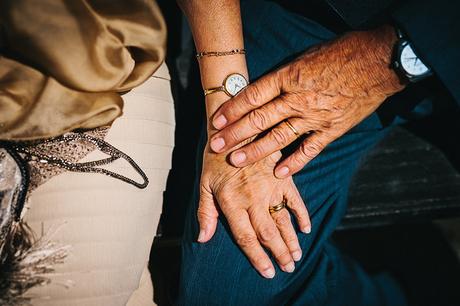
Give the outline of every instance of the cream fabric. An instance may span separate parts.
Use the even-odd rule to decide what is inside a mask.
[[[153,77],[149,78],[145,83],[123,96],[125,102],[122,116],[115,120],[106,138],[108,142],[132,157],[146,173],[150,181],[148,188],[141,190],[128,184],[100,174],[85,174],[68,172],[54,177],[32,193],[25,219],[36,233],[52,228],[60,227],[52,240],[71,246],[71,252],[64,264],[56,266],[57,271],[52,277],[53,282],[49,285],[31,290],[27,295],[35,297],[32,305],[79,306],[111,306],[124,305],[137,306],[152,305],[152,286],[149,273],[146,267],[151,246],[161,212],[163,191],[171,164],[174,130],[174,111],[168,73],[164,63]],[[123,161],[118,161],[108,166],[111,170],[137,178],[137,174]],[[83,160],[91,160],[105,156],[99,152],[93,152]],[[67,288],[63,285],[73,283]]]

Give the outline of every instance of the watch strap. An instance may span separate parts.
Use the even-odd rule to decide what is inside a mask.
[[[395,30],[398,40],[405,39],[405,37],[401,29],[400,28],[395,26]]]
[[[206,96],[212,94],[216,92],[225,92],[226,94],[225,87],[223,85],[222,86],[206,89],[204,89],[204,96]]]

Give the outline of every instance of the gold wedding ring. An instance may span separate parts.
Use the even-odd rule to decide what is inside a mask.
[[[269,209],[269,213],[272,214],[281,210],[287,207],[287,201],[284,199],[282,202],[274,206],[270,206]]]
[[[289,121],[287,118],[286,120],[283,121],[286,123],[286,124],[292,131],[296,136],[297,137],[301,136],[300,135],[300,134],[295,128]]]

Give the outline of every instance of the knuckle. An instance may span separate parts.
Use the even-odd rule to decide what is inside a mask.
[[[288,246],[290,246],[291,249],[296,250],[298,249],[298,239],[296,235],[293,235],[286,238],[285,241]]]
[[[294,201],[290,207],[296,218],[301,219],[308,219],[308,212],[306,206],[303,202],[303,201],[298,200],[300,201]]]
[[[299,69],[297,62],[295,62],[291,65],[289,65],[289,71],[290,79],[292,83],[291,85],[295,85],[302,84],[303,78],[303,74],[301,73],[303,70],[304,69]]]
[[[216,195],[219,205],[219,206],[223,213],[227,216],[235,216],[237,215],[236,210],[239,206],[235,205],[233,193],[227,192],[220,192]]]
[[[294,196],[291,201],[288,202],[288,205],[289,209],[294,211],[301,210],[305,208],[302,198],[298,195],[294,195]]]
[[[323,122],[322,120],[320,124],[321,128],[326,129],[330,129],[332,126],[332,122],[330,121],[324,120]]]
[[[220,191],[219,193],[218,191],[218,196],[222,203],[227,203],[231,202],[232,197],[232,193],[230,189],[229,191],[230,188],[224,185]]]
[[[248,160],[255,160],[262,157],[266,155],[265,150],[266,148],[258,142],[256,142],[250,145],[250,151],[249,149],[245,152],[247,152],[249,156]]]
[[[271,131],[270,136],[273,140],[273,141],[279,145],[283,145],[283,146],[289,143],[289,138],[283,130],[279,128],[276,128]]]
[[[225,103],[220,107],[220,111],[225,117],[229,118],[233,118],[237,116],[237,115],[235,112],[234,101],[230,101],[232,100],[229,101]]]
[[[238,141],[240,138],[241,137],[239,131],[238,133],[238,129],[235,128],[231,128],[226,131],[226,135],[224,136],[227,140],[234,141]]]
[[[308,142],[304,142],[300,147],[300,150],[303,156],[304,156],[308,159],[312,159],[322,150],[322,146],[319,142],[315,141],[306,141]]]
[[[260,110],[256,109],[249,113],[248,117],[250,125],[259,132],[261,132],[265,130],[267,126],[267,121],[268,121],[264,113]]]
[[[252,258],[252,261],[255,267],[258,267],[263,270],[269,267],[270,264],[267,261],[264,257],[265,256],[259,256],[257,255]]]
[[[291,113],[292,109],[288,101],[284,96],[280,96],[277,103],[274,104],[274,108],[277,113],[283,116],[289,115]]]
[[[197,211],[198,218],[201,219],[206,219],[214,217],[214,215],[210,214],[209,211],[200,206]]]
[[[283,214],[283,215],[278,216],[275,218],[275,222],[278,227],[285,227],[291,224],[291,221],[289,216]]]
[[[280,93],[281,81],[283,77],[283,74],[281,70],[277,70],[273,72],[265,79],[267,86],[269,86],[277,90],[278,95]]]
[[[260,237],[262,243],[267,243],[271,241],[276,237],[278,229],[274,226],[268,226],[263,228],[262,228],[259,233]]]
[[[257,243],[257,239],[254,235],[248,234],[239,234],[235,239],[238,245],[242,247],[243,248],[247,248],[252,247]]]
[[[262,97],[260,87],[255,85],[253,86],[247,87],[246,90],[243,91],[243,102],[250,106],[255,107],[257,107],[259,99]]]
[[[298,154],[293,154],[292,157],[292,162],[296,165],[303,165],[307,160],[308,159],[308,155],[306,155],[305,150],[303,145],[301,145],[299,149],[300,153]],[[309,152],[308,154],[310,154]]]
[[[283,264],[291,261],[291,257],[290,252],[287,248],[282,251],[274,255],[277,261]]]
[[[298,115],[302,116],[303,115],[303,111],[301,110],[302,106],[301,100],[297,98],[297,95],[293,94],[292,94],[288,96],[284,95],[279,96],[278,102],[277,102],[275,106],[277,113],[278,113],[285,116],[295,114],[293,115]]]

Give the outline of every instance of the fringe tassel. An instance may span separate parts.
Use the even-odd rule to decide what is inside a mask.
[[[31,298],[25,296],[26,291],[34,287],[48,284],[52,281],[46,275],[54,272],[54,265],[63,263],[68,253],[69,246],[61,246],[50,241],[50,236],[49,232],[36,239],[32,230],[26,223],[13,221],[9,231],[6,235],[4,241],[0,241],[0,305],[16,306],[19,305],[31,305]]]

